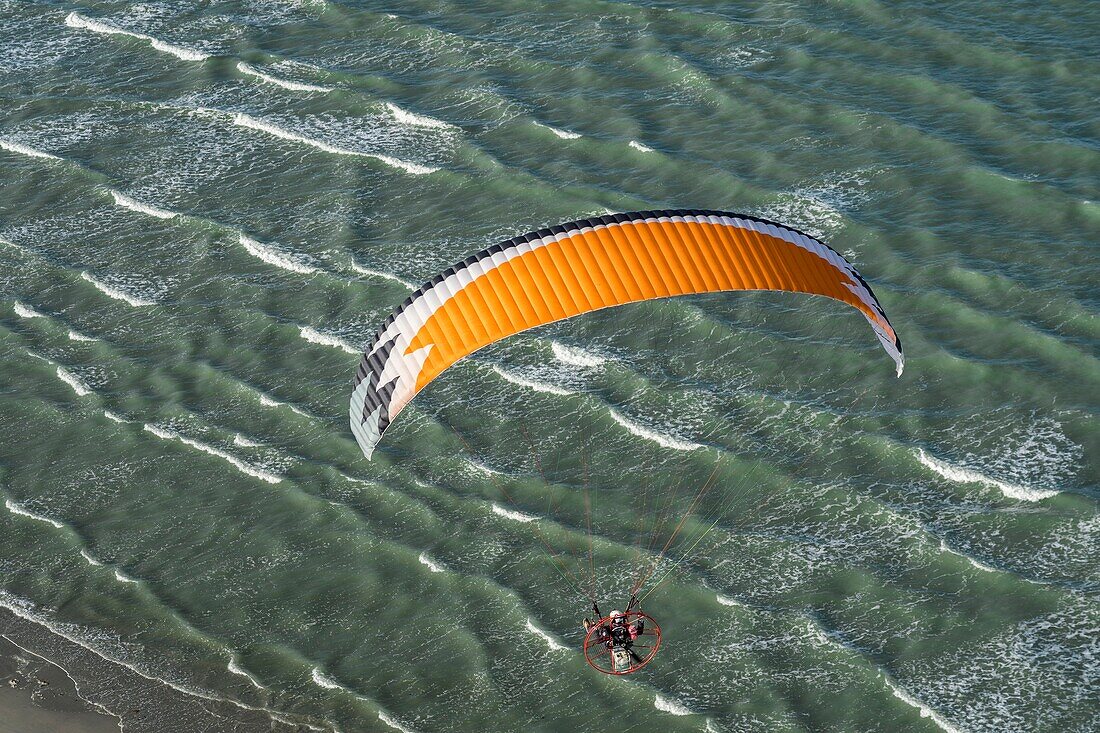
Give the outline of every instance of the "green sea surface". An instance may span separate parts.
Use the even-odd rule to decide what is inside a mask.
[[[1100,728],[1100,88],[1100,4],[1081,2],[531,2],[33,2],[0,0],[0,604],[38,634],[37,649],[80,648],[67,667],[83,693],[137,731],[929,731],[1086,733]],[[634,304],[537,329],[483,350],[442,375],[402,413],[369,463],[347,428],[348,400],[360,350],[412,288],[471,253],[532,229],[610,212],[665,208],[721,209],[778,220],[823,239],[857,266],[882,301],[907,350],[900,379],[857,312],[821,298],[765,293],[722,294]],[[621,604],[639,565],[653,569],[643,605],[665,632],[660,655],[639,674],[615,679],[588,668],[580,651],[590,592],[608,609]],[[660,549],[703,486],[708,487],[662,555]]]

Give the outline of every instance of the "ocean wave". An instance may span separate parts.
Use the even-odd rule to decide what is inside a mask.
[[[128,584],[136,584],[140,582],[133,578],[132,578],[116,568],[112,571],[114,572],[114,577],[120,582]]]
[[[65,24],[70,27],[82,29],[105,35],[120,35],[139,39],[148,42],[154,49],[168,53],[182,60],[189,61],[203,61],[210,58],[210,54],[164,41],[147,34],[123,29],[100,20],[96,20],[85,17],[76,12],[71,12],[65,19]]]
[[[245,74],[256,77],[264,81],[290,90],[312,92],[329,92],[333,91],[333,87],[328,87],[282,79],[277,77],[271,76],[258,70],[249,64],[242,61],[237,64],[238,70]]]
[[[59,156],[54,155],[34,148],[27,145],[0,138],[0,148],[12,152],[24,155],[30,157],[54,160],[62,160]]]
[[[80,552],[81,557],[90,565],[97,567],[102,567],[103,563],[98,560],[91,555],[90,552],[83,548]]]
[[[943,539],[939,539],[939,545],[940,551],[949,554],[966,559],[973,566],[983,571],[992,573],[999,572],[998,569],[981,562],[968,554],[951,548]]]
[[[239,237],[239,242],[248,253],[269,264],[290,271],[303,274],[313,274],[319,272],[318,268],[300,261],[304,257],[300,255],[293,255],[286,253],[271,245],[262,243],[242,233]]]
[[[391,273],[365,267],[355,262],[352,262],[352,269],[356,272],[360,274],[387,279],[399,283],[410,290],[416,290],[417,286]]]
[[[67,335],[70,340],[81,342],[91,342],[98,341],[98,339],[80,333],[70,328],[68,331]]]
[[[234,435],[233,444],[242,447],[259,447],[263,444],[244,437],[242,434],[238,433]]]
[[[396,120],[404,124],[413,126],[437,129],[454,129],[454,126],[446,122],[427,116],[416,114],[403,109],[391,102],[386,102],[385,107]]]
[[[113,421],[120,423],[128,423],[129,421],[125,419],[110,411],[104,410],[104,416]]]
[[[445,571],[444,567],[432,559],[425,553],[421,553],[418,558],[418,561],[422,564],[428,567],[429,570],[434,573],[441,573]]]
[[[507,509],[494,502],[492,505],[492,511],[498,515],[509,519],[523,523],[528,523],[536,521],[537,517],[524,513]]]
[[[92,393],[91,389],[85,382],[62,366],[58,365],[56,371],[58,378],[65,382],[75,391],[78,396],[85,396]]]
[[[502,475],[502,472],[492,468],[477,461],[468,458],[467,462],[468,466],[480,473],[487,475]]]
[[[271,407],[287,407],[292,411],[302,416],[309,417],[308,413],[289,403],[283,402],[275,399],[266,394],[262,393],[260,395],[260,401],[261,405]]]
[[[577,139],[583,136],[579,133],[572,132],[553,127],[549,125],[537,122],[532,122],[535,126],[549,130],[551,132],[561,139]]]
[[[255,467],[224,451],[201,442],[186,437],[172,430],[149,424],[145,424],[143,429],[163,439],[178,441],[196,449],[220,458],[228,462],[243,473],[273,484],[281,482],[283,477]]]
[[[624,417],[613,408],[609,408],[609,413],[613,419],[633,434],[656,443],[666,448],[684,451],[691,451],[701,449],[706,446],[659,433],[638,424]]]
[[[592,368],[600,366],[605,363],[607,359],[596,354],[578,347],[569,346],[551,341],[551,348],[553,355],[561,362],[568,365],[588,368]]]
[[[676,700],[662,696],[659,693],[655,695],[654,707],[658,710],[669,713],[676,716],[684,716],[693,715],[694,713],[682,703]]]
[[[300,329],[300,334],[302,338],[309,342],[341,349],[350,354],[358,354],[362,351],[355,346],[337,336],[321,332],[309,326],[302,326]]]
[[[394,158],[387,155],[375,153],[368,153],[339,147],[295,133],[270,123],[252,117],[242,113],[236,113],[233,117],[234,124],[266,133],[275,137],[307,145],[323,151],[335,154],[370,158],[415,175],[421,175],[436,172],[439,168],[426,166]]]
[[[24,620],[42,627],[58,637],[78,646],[105,661],[119,666],[149,681],[163,685],[182,694],[213,702],[228,704],[243,710],[260,712],[283,719],[279,712],[266,707],[252,706],[231,698],[214,695],[201,690],[188,687],[154,675],[144,670],[135,663],[128,661],[113,653],[104,650],[97,640],[87,638],[87,630],[77,627],[49,620],[39,613],[32,602],[13,596],[0,588],[0,608],[4,608]],[[294,723],[306,726],[314,730],[318,729],[306,723]]]
[[[173,212],[142,203],[116,190],[111,189],[110,193],[118,206],[161,219],[170,219],[179,216],[178,212]]]
[[[893,695],[907,704],[918,709],[921,717],[929,719],[937,726],[946,733],[961,733],[960,729],[954,726],[934,710],[912,696],[888,677],[884,675],[883,678],[886,685]]]
[[[22,505],[9,499],[5,499],[5,506],[11,513],[22,516],[37,521],[49,524],[55,528],[60,529],[65,527],[64,523],[58,521],[51,518],[34,512],[27,509]]]
[[[398,722],[384,711],[378,710],[378,719],[386,725],[403,733],[415,733],[412,729],[405,726]]]
[[[628,144],[630,147],[642,152],[654,152],[654,149],[638,141],[634,140],[630,140]]]
[[[499,367],[494,365],[491,369],[508,382],[539,392],[565,396],[573,394],[573,392],[551,385],[524,378],[506,371]]]
[[[1038,501],[1057,495],[1058,491],[1031,488],[998,480],[973,470],[953,465],[928,454],[923,449],[917,448],[914,453],[920,463],[945,479],[957,483],[978,483],[999,489],[1005,496],[1014,499],[1026,501]]]
[[[86,271],[81,273],[81,278],[92,284],[96,288],[112,299],[123,301],[133,307],[143,307],[156,305],[155,301],[144,299],[130,294],[120,289],[105,283],[99,280]]]
[[[231,655],[227,665],[227,670],[233,674],[244,677],[256,688],[262,690],[266,688],[251,674],[241,666],[237,656],[235,653]]]
[[[568,647],[558,641],[550,634],[544,631],[534,624],[533,619],[527,618],[526,625],[527,630],[544,640],[552,651],[568,650]]]
[[[14,301],[13,306],[14,312],[20,317],[29,319],[32,318],[44,318],[45,315],[31,307],[24,304],[19,301]]]
[[[311,678],[313,682],[322,688],[336,690],[346,690],[344,687],[324,673],[319,666],[314,666],[311,671]]]

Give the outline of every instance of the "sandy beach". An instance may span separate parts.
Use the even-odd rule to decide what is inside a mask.
[[[70,733],[107,733],[120,730],[119,718],[112,717],[80,698],[75,684],[63,669],[50,661],[21,647],[4,636],[0,636],[0,733],[54,733],[61,730]]]

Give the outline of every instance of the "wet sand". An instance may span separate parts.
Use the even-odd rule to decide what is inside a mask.
[[[97,710],[79,697],[77,687],[61,667],[19,646],[0,634],[0,733],[55,733],[62,730],[68,733],[117,733],[120,729],[119,719]]]

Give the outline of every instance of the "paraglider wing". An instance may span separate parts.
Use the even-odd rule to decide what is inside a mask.
[[[352,431],[368,459],[390,423],[421,389],[458,360],[494,342],[530,328],[607,307],[656,298],[731,290],[773,290],[823,295],[851,305],[864,315],[887,353],[894,359],[900,377],[904,362],[901,344],[879,301],[853,266],[827,245],[801,232],[769,221],[726,212],[675,210],[618,214],[564,224],[517,237],[494,246],[455,265],[419,288],[384,323],[365,353],[357,373],[350,407]]]

